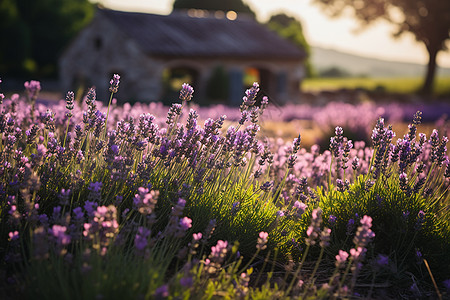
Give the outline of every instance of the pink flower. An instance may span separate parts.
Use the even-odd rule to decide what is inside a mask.
[[[195,233],[194,232],[193,237],[195,241],[199,241],[202,237],[202,233],[200,231],[199,233]]]
[[[188,218],[189,217],[185,217],[183,218],[179,221],[179,225],[181,229],[185,231],[192,227],[192,219]]]
[[[13,231],[15,232],[9,232],[9,236],[10,240],[17,240],[19,237],[19,232],[17,231]]]
[[[339,253],[340,254],[336,255],[336,266],[338,267],[342,267],[345,263],[349,255],[346,251],[340,250],[339,249]]]
[[[358,247],[356,249],[354,248],[350,249],[350,254],[352,259],[354,260],[358,260],[358,259],[363,257],[367,250],[366,248]]]
[[[268,233],[266,232],[260,232],[256,247],[258,250],[262,250],[266,249],[267,246],[266,245],[268,237]]]

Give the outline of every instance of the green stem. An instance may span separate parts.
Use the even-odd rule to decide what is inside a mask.
[[[71,117],[68,118],[68,119],[66,131],[63,143],[63,149],[65,146],[67,137],[69,128],[70,120]]]
[[[316,274],[318,268],[320,263],[323,256],[324,251],[324,247],[321,247],[321,251],[320,252],[319,257],[316,263],[315,268],[314,268],[310,278],[311,278],[310,281],[313,282],[315,274]]]
[[[295,273],[293,278],[290,283],[287,290],[286,289],[285,295],[289,295],[289,294],[293,287],[294,283],[298,277],[299,274],[305,261],[307,255],[310,247],[310,245],[307,245],[307,246],[303,255],[302,254],[302,259],[298,268]]]
[[[107,125],[109,114],[110,107],[114,93],[112,91],[111,93],[108,106],[107,110],[107,114],[105,122],[105,126],[104,137],[102,138],[106,139],[107,133]]]

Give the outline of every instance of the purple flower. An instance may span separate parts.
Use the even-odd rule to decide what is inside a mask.
[[[192,219],[188,218],[189,217],[185,217],[183,218],[179,221],[179,225],[181,230],[185,231],[192,227]]]
[[[83,212],[81,207],[75,207],[77,208],[73,209],[73,213],[74,213],[76,221],[77,220],[82,220],[84,217],[84,212]]]
[[[415,230],[419,230],[422,226],[422,225],[425,221],[425,214],[421,209],[418,214],[418,216],[415,226]]]
[[[66,108],[70,111],[66,113],[66,115],[69,119],[73,115],[71,111],[74,109],[74,93],[72,91],[68,91],[66,95]]]
[[[96,207],[99,205],[95,202],[91,201],[86,201],[84,207],[88,215],[88,216],[93,217],[95,213]]]
[[[443,284],[447,291],[450,292],[450,279],[446,279],[448,280],[443,281]]]
[[[119,151],[119,146],[117,145],[113,145],[110,147],[112,152],[116,155],[118,155]]]
[[[119,84],[120,80],[120,76],[118,74],[114,74],[112,79],[110,81],[110,86],[109,91],[113,93],[117,93],[118,91]]]
[[[331,226],[334,226],[337,220],[337,217],[333,215],[330,215],[328,220]]]
[[[377,258],[376,263],[379,266],[387,266],[389,262],[389,257],[386,255],[379,254]]]
[[[246,90],[245,95],[243,98],[243,105],[247,107],[249,107],[253,106],[256,101],[256,96],[259,91],[259,84],[256,82],[254,82],[251,88]]]
[[[188,288],[192,286],[193,284],[193,278],[191,277],[183,277],[180,279],[180,283],[183,287]]]
[[[26,89],[27,94],[30,98],[35,100],[37,97],[37,96],[41,89],[41,86],[39,81],[31,80],[30,82],[26,81],[24,85]]]
[[[347,229],[346,233],[347,235],[351,235],[354,229],[355,223],[354,219],[349,219],[348,223],[347,224]]]
[[[49,228],[49,233],[55,237],[56,239],[57,244],[60,245],[64,246],[69,244],[71,240],[71,239],[70,235],[66,234],[67,227],[58,225],[53,225],[53,226],[50,230]]]
[[[190,101],[194,92],[194,89],[189,84],[185,83],[183,83],[182,88],[180,91],[180,97],[179,95],[180,100],[185,101]]]
[[[298,201],[295,201],[294,205],[294,208],[298,209],[297,210],[297,217],[299,217],[300,218],[306,210],[308,206],[302,202]]]
[[[272,189],[272,188],[274,184],[274,182],[272,181],[269,181],[265,182],[262,186],[261,184],[260,189],[266,192]]]
[[[276,215],[278,216],[276,217],[282,217],[286,214],[281,210],[277,211]]]
[[[158,299],[161,298],[165,298],[169,296],[169,292],[168,285],[165,284],[160,287],[156,289],[155,293],[155,297]]]
[[[136,234],[134,242],[135,248],[139,251],[143,251],[147,245],[148,243],[148,238],[150,235],[151,231],[148,229],[144,227],[139,227],[138,229],[138,233]]]
[[[91,182],[88,189],[89,191],[89,197],[88,195],[89,200],[101,201],[101,196],[102,182]]]

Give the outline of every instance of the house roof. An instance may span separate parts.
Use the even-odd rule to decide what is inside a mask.
[[[127,35],[138,43],[144,52],[151,55],[185,57],[222,57],[255,58],[300,59],[305,58],[305,52],[260,24],[249,18],[238,18],[234,20],[229,20],[225,18],[203,17],[189,17],[187,13],[175,12],[169,15],[162,15],[101,9],[100,12]]]

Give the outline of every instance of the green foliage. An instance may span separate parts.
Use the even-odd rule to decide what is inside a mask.
[[[0,49],[0,72],[20,76],[37,76],[42,77],[55,76],[57,72],[57,61],[59,56],[69,42],[93,17],[94,7],[92,3],[87,0],[38,0],[34,1],[24,0],[5,0],[0,3],[0,36],[9,43]]]
[[[282,37],[288,40],[298,47],[302,50],[306,52],[307,56],[305,63],[307,77],[314,77],[315,72],[309,58],[311,53],[311,50],[309,44],[306,39],[303,32],[303,27],[300,21],[293,17],[288,16],[285,14],[278,14],[271,17],[267,24],[268,28],[277,33]]]
[[[427,260],[432,267],[434,276],[442,280],[446,279],[449,271],[450,261],[448,255],[450,248],[450,221],[446,209],[449,198],[448,190],[441,185],[443,168],[434,164],[428,172],[428,182],[433,182],[431,189],[435,192],[429,195],[423,194],[423,189],[408,193],[400,188],[398,169],[397,165],[391,165],[377,178],[373,178],[373,171],[366,175],[361,175],[350,185],[348,190],[338,190],[333,184],[328,188],[318,188],[319,204],[324,213],[325,225],[333,229],[331,245],[328,249],[330,253],[335,253],[340,249],[350,249],[355,231],[360,219],[365,215],[371,216],[373,220],[373,225],[372,229],[376,235],[367,258],[375,260],[378,255],[385,255],[391,259],[392,272],[386,274],[391,280],[399,285],[408,284],[405,277],[398,275],[410,272],[422,280],[428,280],[428,274],[422,262],[422,258]],[[407,173],[412,183],[417,178],[414,174],[415,165],[408,169]],[[328,219],[331,215],[337,218],[333,223]],[[353,225],[349,225],[349,221],[353,221]],[[421,256],[416,255],[421,252]]]
[[[215,0],[175,0],[173,4],[173,9],[188,9],[192,8],[197,9],[213,10],[230,11],[241,12],[249,15],[255,18],[255,14],[250,7],[241,0],[231,0],[227,1]]]
[[[387,93],[410,94],[416,93],[421,87],[421,78],[307,78],[302,83],[302,90],[309,92],[314,92],[324,90],[355,89],[364,89],[370,91],[376,91],[380,89]],[[433,94],[437,96],[442,95],[450,95],[450,77],[437,77]]]
[[[349,77],[350,73],[345,70],[334,66],[327,69],[323,70],[320,71],[319,74],[320,77],[333,78],[345,77]]]

